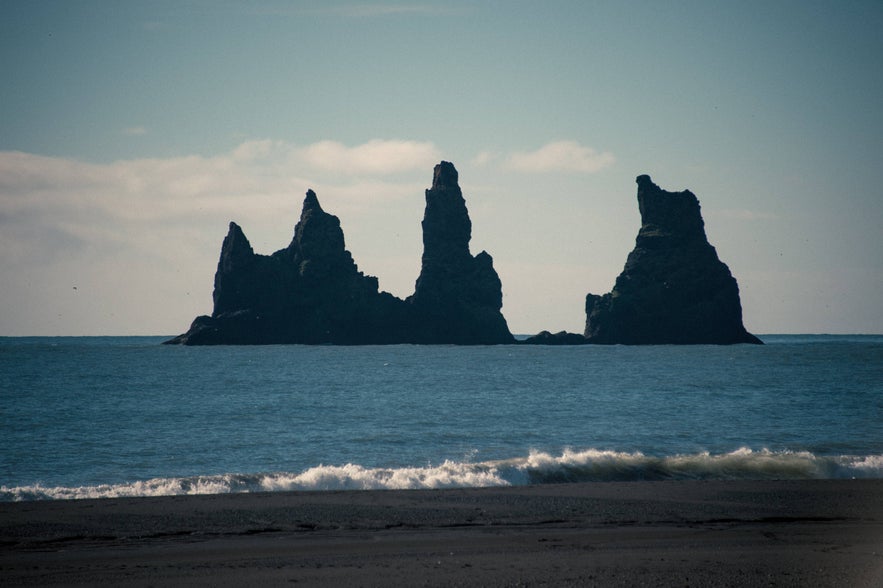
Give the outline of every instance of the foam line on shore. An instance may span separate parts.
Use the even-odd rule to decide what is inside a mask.
[[[0,501],[42,500],[215,494],[280,491],[414,489],[514,486],[555,483],[660,480],[778,480],[883,478],[883,455],[859,456],[821,456],[805,451],[776,451],[741,448],[728,453],[714,454],[707,452],[659,457],[637,452],[623,452],[593,449],[563,451],[558,455],[537,451],[511,459],[484,462],[446,461],[440,465],[419,467],[379,468],[350,463],[342,465],[318,465],[297,473],[281,472],[247,474],[237,473],[183,477],[167,477],[116,484],[85,485],[72,487],[37,484],[0,488]]]

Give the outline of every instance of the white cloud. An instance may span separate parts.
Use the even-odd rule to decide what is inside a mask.
[[[129,136],[139,136],[148,134],[148,129],[143,126],[134,126],[123,129],[122,134]]]
[[[304,161],[316,169],[354,175],[361,174],[377,175],[390,174],[430,168],[441,159],[440,153],[433,143],[425,142],[394,140],[372,140],[367,143],[353,147],[348,147],[336,141],[324,141],[313,144],[303,149],[300,153]]]
[[[287,146],[284,142],[273,140],[266,139],[262,140],[249,140],[244,142],[235,148],[232,152],[233,159],[237,161],[250,161],[273,157],[274,153],[287,150]]]
[[[471,162],[473,166],[480,167],[484,167],[488,165],[497,159],[499,155],[493,152],[485,150],[480,152],[473,158]]]
[[[419,177],[431,182],[431,170],[441,157],[432,142],[373,140],[350,148],[333,141],[323,141],[304,147],[273,140],[245,141],[228,153],[209,157],[189,156],[161,159],[134,159],[102,164],[16,152],[0,152],[0,224],[24,214],[51,222],[59,220],[111,218],[119,220],[161,221],[209,211],[215,215],[274,211],[290,204],[292,196],[299,199],[309,187],[321,187],[352,202],[388,201],[392,197],[401,197],[403,184],[412,190]],[[419,172],[403,178],[400,173]]]
[[[287,245],[299,216],[305,191],[314,188],[326,210],[341,217],[348,245],[358,261],[364,257],[352,247],[374,242],[381,235],[402,232],[397,249],[418,250],[415,258],[419,264],[419,221],[424,189],[431,184],[433,167],[441,157],[431,142],[374,140],[351,148],[329,140],[304,147],[276,140],[253,140],[220,155],[126,160],[100,164],[19,152],[0,152],[0,274],[6,278],[0,292],[0,334],[64,333],[144,332],[144,312],[134,301],[143,300],[146,275],[168,298],[151,301],[153,321],[148,332],[174,333],[185,329],[192,317],[211,310],[212,276],[228,221],[240,223],[258,253],[270,253]],[[81,294],[91,292],[88,304],[48,324],[51,306],[66,307],[61,297],[70,295],[72,282]],[[103,308],[122,308],[129,304],[130,315],[113,320],[99,315]]]
[[[595,173],[614,164],[616,159],[610,152],[599,152],[592,148],[584,146],[575,141],[558,141],[547,144],[535,151],[529,152],[519,152],[511,154],[505,164],[508,169],[529,173],[566,172]]]

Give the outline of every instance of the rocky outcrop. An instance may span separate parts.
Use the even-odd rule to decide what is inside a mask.
[[[223,243],[214,283],[214,310],[211,316],[201,316],[194,321],[189,331],[169,342],[197,345],[202,344],[336,343],[345,344],[383,343],[394,340],[404,325],[404,303],[386,292],[378,292],[378,280],[359,271],[344,243],[344,236],[337,217],[323,211],[314,192],[310,190],[306,194],[300,219],[295,228],[294,236],[288,247],[268,256],[256,254],[239,226],[232,222]]]
[[[268,256],[256,254],[239,226],[232,222],[223,243],[215,277],[212,315],[197,317],[187,332],[167,342],[192,345],[297,343],[317,344],[457,343],[467,344],[512,342],[513,338],[500,311],[502,304],[501,284],[487,252],[471,257],[468,246],[472,228],[457,180],[457,173],[451,163],[443,162],[436,167],[432,189],[426,191],[423,267],[413,296],[404,301],[378,289],[378,280],[359,271],[346,245],[338,217],[323,211],[313,190],[308,191],[290,245]]]
[[[420,275],[416,282],[414,294],[407,299],[418,317],[419,327],[415,332],[417,343],[443,342],[466,344],[510,343],[514,341],[502,313],[502,286],[489,254],[483,251],[473,257],[470,253],[471,223],[458,181],[458,173],[450,162],[442,162],[435,167],[432,187],[425,192],[426,206],[422,223],[424,248]]]
[[[708,243],[698,200],[690,191],[670,192],[661,189],[645,174],[637,178],[639,207],[642,223],[633,249],[611,292],[601,296],[590,294],[586,297],[586,338],[590,343],[613,344],[715,344],[762,343],[759,339],[747,332],[743,325],[738,285],[725,264],[719,260],[715,248]]]
[[[545,330],[535,335],[527,338],[520,342],[521,344],[538,345],[580,345],[588,343],[585,337],[580,334],[561,331],[554,334]]]

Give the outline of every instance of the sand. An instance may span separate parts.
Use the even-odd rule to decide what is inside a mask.
[[[0,503],[0,584],[6,586],[113,585],[139,586],[641,586],[883,586],[883,480],[834,480],[826,481],[692,481],[568,484],[505,488],[413,491],[363,491],[280,493]]]

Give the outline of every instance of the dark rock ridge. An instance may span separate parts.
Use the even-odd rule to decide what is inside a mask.
[[[268,256],[255,253],[240,227],[231,221],[215,274],[212,315],[196,317],[188,331],[166,343],[196,345],[219,344],[271,344],[278,343],[333,344],[447,343],[468,344],[510,343],[514,340],[500,311],[502,306],[501,283],[486,252],[471,257],[468,245],[471,235],[471,225],[453,164],[442,162],[435,169],[433,185],[426,193],[423,264],[414,295],[404,301],[379,290],[377,278],[360,273],[346,245],[338,217],[323,211],[313,190],[308,191],[290,246]]]
[[[554,334],[545,330],[535,335],[527,338],[520,342],[521,344],[538,345],[580,345],[588,343],[585,337],[580,334],[561,331]]]
[[[725,264],[719,260],[715,249],[707,240],[698,199],[691,191],[669,192],[661,189],[646,175],[637,176],[638,190],[637,194],[642,223],[633,249],[611,292],[602,296],[588,294],[586,298],[586,322],[585,337],[590,343],[609,344],[716,344],[761,343],[759,339],[747,332],[742,323],[742,312],[737,282]]]

